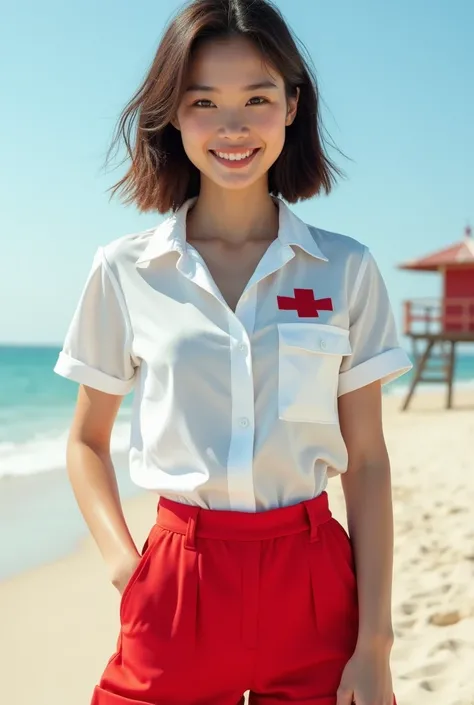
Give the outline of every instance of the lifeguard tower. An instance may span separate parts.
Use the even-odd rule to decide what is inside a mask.
[[[442,277],[442,293],[440,298],[411,299],[404,302],[404,334],[411,338],[415,360],[415,369],[413,378],[402,408],[406,411],[419,382],[442,383],[447,384],[446,408],[452,408],[452,397],[456,344],[462,342],[474,342],[474,240],[471,229],[468,225],[463,239],[447,248],[421,258],[399,265],[400,269],[422,272],[439,272]],[[425,344],[424,350],[419,354],[418,346],[420,342]]]

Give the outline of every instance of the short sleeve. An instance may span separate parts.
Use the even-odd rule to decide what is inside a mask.
[[[136,367],[132,354],[132,332],[125,301],[119,284],[105,257],[103,249],[99,248],[96,254],[83,291],[67,332],[63,346],[54,369],[57,374],[76,382],[110,394],[124,395],[131,391],[134,385]]]
[[[412,365],[408,356],[399,344],[393,313],[385,284],[376,263],[369,250],[365,249],[353,293],[349,314],[349,337],[352,350],[352,354],[345,357],[340,369],[338,396],[355,390],[378,380],[385,384],[409,371]]]

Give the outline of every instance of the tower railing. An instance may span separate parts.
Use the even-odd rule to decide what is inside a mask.
[[[404,335],[440,335],[446,333],[470,334],[474,337],[474,297],[461,298],[453,297],[448,298],[424,297],[404,301]]]

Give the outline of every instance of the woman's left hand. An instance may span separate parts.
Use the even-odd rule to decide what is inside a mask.
[[[337,705],[350,705],[354,702],[358,705],[393,705],[394,699],[390,666],[390,655],[386,649],[379,649],[375,647],[358,647],[344,669],[337,695]]]

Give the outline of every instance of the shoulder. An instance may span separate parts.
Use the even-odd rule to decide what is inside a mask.
[[[105,262],[115,269],[116,267],[120,268],[135,263],[147,247],[157,227],[153,227],[145,230],[124,235],[117,238],[102,245],[99,249],[101,255]]]
[[[354,263],[360,263],[367,257],[369,253],[368,247],[362,242],[348,235],[322,229],[310,224],[307,224],[309,231],[320,250],[327,258],[330,262],[348,265]]]
[[[353,300],[355,296],[363,293],[364,287],[371,286],[382,287],[384,283],[377,263],[369,247],[364,243],[353,237],[336,232],[328,231],[308,224],[307,226],[315,242],[323,255],[327,258],[330,269],[335,279],[343,282],[347,289],[349,298]]]
[[[137,263],[150,245],[156,242],[156,234],[161,225],[143,230],[123,235],[116,238],[99,246],[96,252],[94,260],[94,265],[107,271],[109,275],[121,280],[127,279],[135,275]]]
[[[372,254],[368,246],[364,243],[355,238],[348,235],[326,230],[307,224],[308,229],[320,251],[327,258],[329,265],[339,273],[344,276],[348,284],[353,287],[369,269],[377,267]]]

